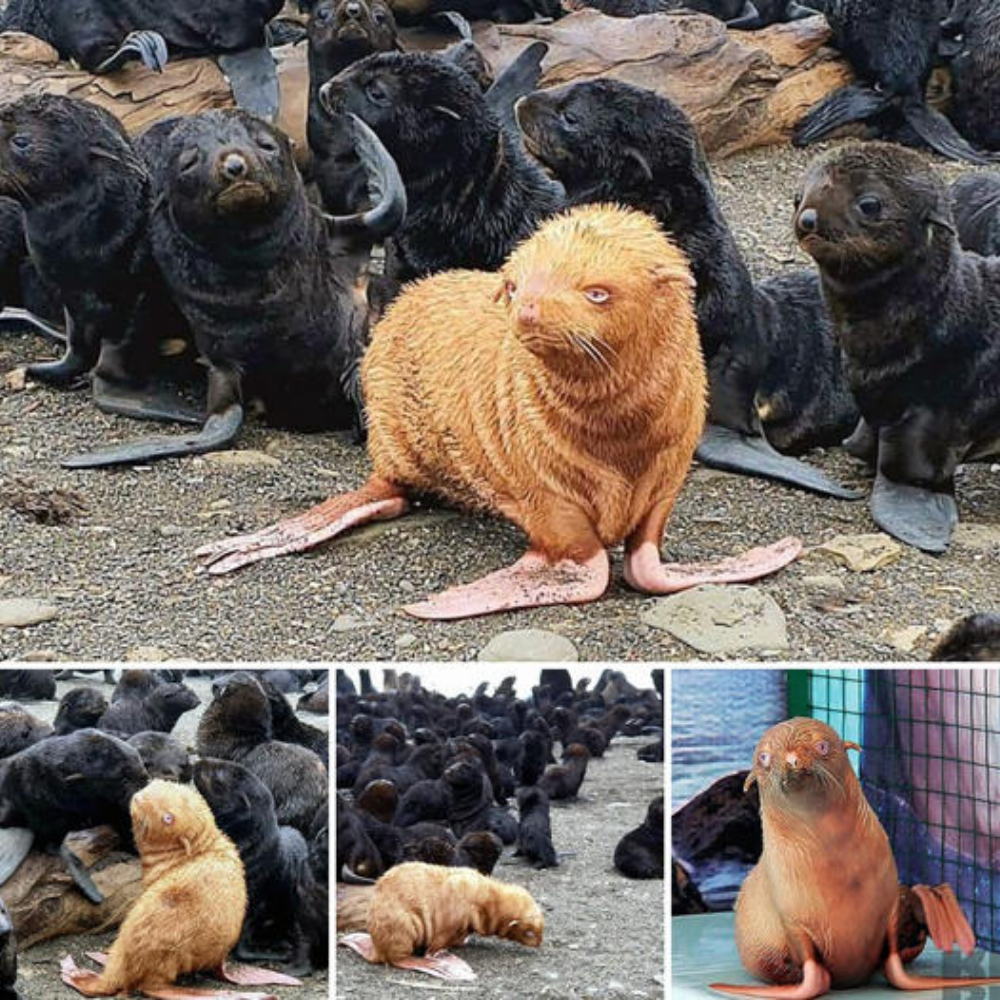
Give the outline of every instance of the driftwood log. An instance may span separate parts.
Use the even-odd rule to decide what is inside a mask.
[[[723,157],[742,150],[785,142],[798,119],[819,99],[850,79],[850,69],[826,43],[830,32],[821,15],[755,32],[729,32],[720,22],[707,16],[654,14],[629,19],[613,18],[585,9],[551,24],[495,25],[483,22],[474,26],[475,38],[496,71],[538,39],[551,46],[543,65],[543,86],[608,76],[658,91],[678,103],[691,116],[708,152]],[[232,105],[228,82],[212,59],[174,61],[161,75],[135,64],[108,76],[97,78],[59,61],[51,47],[28,36],[11,33],[0,35],[0,103],[31,91],[69,94],[95,102],[115,113],[133,135],[161,118]],[[305,45],[276,49],[282,97],[280,124],[304,150],[307,81]],[[436,48],[454,41],[454,37],[407,29],[401,33],[404,48]]]
[[[99,932],[118,927],[141,891],[141,866],[137,856],[121,851],[119,837],[111,827],[102,826],[68,835],[67,843],[88,868],[95,883],[106,899],[99,906],[89,902],[75,885],[58,856],[37,852],[28,855],[11,878],[0,889],[0,893],[11,916],[19,949],[23,950],[43,941],[59,936]]]

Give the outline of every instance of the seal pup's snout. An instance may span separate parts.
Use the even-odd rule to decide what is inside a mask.
[[[245,157],[239,152],[231,151],[222,155],[221,168],[223,174],[232,180],[237,180],[243,178],[248,172],[249,166]]]

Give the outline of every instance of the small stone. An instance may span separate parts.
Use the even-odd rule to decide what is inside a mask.
[[[915,625],[887,630],[886,637],[890,645],[895,649],[904,653],[910,653],[914,651],[920,639],[926,635],[928,627]]]
[[[771,596],[753,587],[704,585],[681,593],[653,601],[641,615],[641,620],[646,624],[669,633],[698,651],[711,654],[728,653],[743,650],[779,650],[788,648],[787,628],[784,613]]]
[[[953,541],[958,546],[980,552],[1000,549],[1000,525],[991,525],[961,522],[955,529]]]
[[[6,388],[14,392],[24,391],[27,385],[26,376],[26,368],[20,367],[7,372],[3,378],[3,383]]]
[[[395,641],[395,647],[398,649],[404,649],[409,648],[416,644],[419,640],[417,636],[411,633],[407,633],[397,637]]]
[[[547,630],[537,629],[521,629],[504,631],[494,636],[478,654],[478,661],[529,662],[577,662],[580,656],[575,645],[566,637]]]
[[[185,529],[176,525],[163,525],[158,529],[160,536],[168,538],[181,536],[184,532]]]
[[[224,498],[213,501],[210,503],[208,509],[213,510],[223,510],[231,507],[231,500]]]
[[[169,660],[170,656],[166,651],[154,646],[138,646],[131,649],[126,652],[124,658],[126,662],[163,662]]]
[[[853,535],[838,535],[818,547],[817,551],[828,555],[854,572],[871,572],[885,567],[899,560],[903,554],[903,547],[885,533],[872,533]]]
[[[52,650],[42,649],[38,650],[31,650],[19,656],[18,659],[22,662],[54,662],[58,661],[59,657],[58,653]]]
[[[840,593],[846,591],[846,584],[843,578],[830,574],[820,574],[804,577],[802,581],[803,586],[809,589],[830,592]]]
[[[58,615],[58,610],[56,606],[47,602],[22,598],[0,600],[0,627],[7,627],[20,628],[29,627],[55,619]]]
[[[208,453],[203,456],[206,463],[215,467],[230,468],[276,467],[281,465],[281,460],[262,451],[250,449],[244,450],[227,450]]]
[[[338,616],[334,620],[331,627],[334,632],[339,633],[343,633],[368,628],[370,623],[354,616],[344,614]]]

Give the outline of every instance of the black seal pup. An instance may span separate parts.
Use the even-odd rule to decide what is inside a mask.
[[[951,205],[959,241],[963,248],[987,256],[1000,256],[1000,172],[977,172],[965,174],[954,181],[950,187]]]
[[[0,696],[23,700],[50,700],[55,698],[56,692],[55,672],[51,670],[21,670],[1,669],[0,674]]]
[[[136,58],[150,68],[161,72],[170,57],[217,55],[238,103],[269,118],[277,112],[278,88],[274,61],[267,50],[265,27],[283,6],[283,0],[214,0],[209,5],[199,0],[171,0],[170,4],[149,0],[77,0],[73,4],[60,0],[12,0],[0,16],[0,31],[22,31],[41,38],[56,48],[63,59],[73,60],[89,72],[97,74],[110,73]]]
[[[455,267],[496,270],[516,244],[532,233],[539,222],[562,206],[562,189],[529,161],[490,107],[474,80],[463,70],[435,56],[421,53],[389,53],[370,56],[351,66],[320,89],[320,101],[331,116],[354,113],[373,129],[397,164],[406,190],[408,210],[406,219],[392,237],[386,270],[400,282]]]
[[[349,125],[378,195],[377,206],[366,212],[331,219],[309,202],[285,134],[241,110],[222,110],[159,122],[138,143],[153,169],[156,198],[151,227],[153,252],[176,303],[192,328],[199,353],[208,365],[208,419],[197,435],[153,438],[73,457],[62,464],[74,469],[196,454],[226,446],[236,439],[248,399],[259,398],[271,423],[306,430],[349,427],[358,422],[358,401],[348,380],[367,340],[368,304],[364,289],[368,254],[373,243],[395,229],[405,212],[405,194],[392,160],[366,125],[351,118]]]
[[[53,734],[54,728],[29,712],[24,706],[15,701],[0,702],[0,759],[9,757]]]
[[[631,17],[653,13],[693,12],[710,15],[724,22],[728,28],[743,30],[754,30],[778,23],[783,23],[816,15],[817,11],[794,0],[584,0],[578,5],[598,10],[610,16]],[[576,10],[577,4],[571,3],[565,5]]]
[[[840,369],[839,356],[814,272],[800,271],[755,285],[717,201],[707,160],[690,120],[677,105],[651,91],[610,79],[583,82],[539,91],[518,102],[516,113],[529,153],[560,179],[571,203],[616,202],[649,212],[688,255],[694,275],[700,340],[708,369],[710,396],[708,423],[696,456],[707,465],[770,478],[841,498],[858,498],[859,494],[835,484],[818,470],[776,453],[767,440],[772,430],[781,448],[795,452],[815,445],[839,443],[857,420],[857,412]]]
[[[53,724],[55,735],[64,735],[82,728],[95,728],[100,718],[108,710],[108,703],[101,692],[94,688],[82,687],[72,689],[63,695]]]
[[[1000,6],[993,0],[957,0],[952,13],[952,28],[961,35],[959,51],[950,61],[952,92],[950,116],[961,133],[972,143],[989,150],[1000,150],[1000,115],[996,112],[1000,104]]]
[[[557,866],[559,862],[552,841],[548,794],[540,788],[524,787],[517,791],[519,816],[516,855],[524,856],[538,869]]]
[[[920,155],[898,146],[872,144],[845,148],[813,164],[805,179],[794,222],[801,247],[816,261],[836,334],[844,353],[846,372],[863,418],[847,445],[849,452],[873,464],[877,472],[870,505],[874,519],[887,533],[928,552],[945,551],[959,516],[953,493],[956,465],[1000,453],[1000,397],[995,376],[1000,359],[1000,260],[963,251],[956,240],[947,187]]]
[[[113,703],[100,718],[97,728],[126,737],[142,732],[151,731],[170,733],[181,715],[195,708],[200,704],[200,700],[193,690],[184,684],[168,683],[157,686],[141,700],[126,698]]]
[[[233,762],[207,758],[198,761],[194,769],[194,784],[207,801],[221,830],[232,839],[240,853],[247,879],[248,907],[239,942],[235,950],[236,957],[248,961],[277,961],[289,964],[285,971],[295,975],[307,975],[313,971],[311,956],[318,943],[311,941],[299,915],[306,908],[316,909],[318,888],[309,863],[309,849],[305,837],[295,828],[278,825],[273,797],[267,787],[245,767]]]
[[[664,798],[661,794],[650,803],[645,818],[640,826],[624,835],[615,848],[613,862],[615,867],[625,875],[632,878],[647,879],[662,879],[664,875],[664,831],[663,820]]]
[[[1000,613],[978,613],[964,618],[957,622],[939,642],[931,654],[932,661],[947,662],[995,662],[1000,660]]]
[[[146,169],[119,122],[106,110],[76,98],[47,94],[26,96],[0,107],[0,192],[15,199],[21,206],[27,246],[31,262],[45,282],[56,290],[65,308],[66,350],[60,361],[28,365],[31,378],[56,386],[70,386],[93,370],[93,396],[100,409],[133,417],[185,418],[184,408],[158,397],[148,384],[158,355],[157,326],[143,309],[161,286],[149,245],[150,180]]]
[[[797,125],[792,140],[797,145],[808,145],[853,122],[865,122],[874,127],[882,138],[905,137],[909,130],[939,154],[951,159],[981,164],[990,162],[988,156],[973,148],[945,116],[926,105],[925,93],[941,38],[941,21],[939,0],[834,0],[826,15],[833,31],[835,43],[853,68],[859,80],[830,94],[813,107]]]
[[[588,749],[581,744],[575,743],[566,747],[562,756],[563,763],[549,767],[538,780],[536,787],[547,794],[550,801],[576,797],[585,777],[590,756]]]
[[[184,784],[191,780],[192,766],[188,750],[181,741],[167,733],[156,731],[143,731],[128,737],[128,743],[137,750],[150,777],[174,781]]]

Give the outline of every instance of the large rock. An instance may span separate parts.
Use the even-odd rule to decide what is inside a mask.
[[[691,863],[711,859],[727,859],[756,864],[762,850],[762,830],[759,812],[759,794],[755,785],[745,794],[743,788],[749,771],[743,770],[719,779],[706,789],[695,796],[673,814],[671,824],[673,853]]]
[[[651,14],[631,19],[611,18],[592,10],[582,10],[551,24],[505,25],[478,22],[473,35],[496,72],[536,39],[551,46],[543,65],[543,87],[598,77],[611,77],[655,90],[677,102],[692,118],[707,150],[722,156],[741,150],[786,141],[795,123],[813,103],[851,78],[848,67],[826,43],[830,31],[821,15],[755,32],[729,32],[714,18],[698,15]],[[52,48],[27,36],[10,33],[0,37],[0,103],[26,92],[54,92],[85,98],[110,109],[134,135],[161,118],[232,105],[229,83],[211,58],[171,62],[162,75],[134,63],[109,76],[95,77],[58,61]],[[304,155],[307,89],[306,46],[300,45],[275,49],[281,90],[280,123]],[[403,48],[440,48],[455,41],[454,35],[423,29],[401,30]]]

